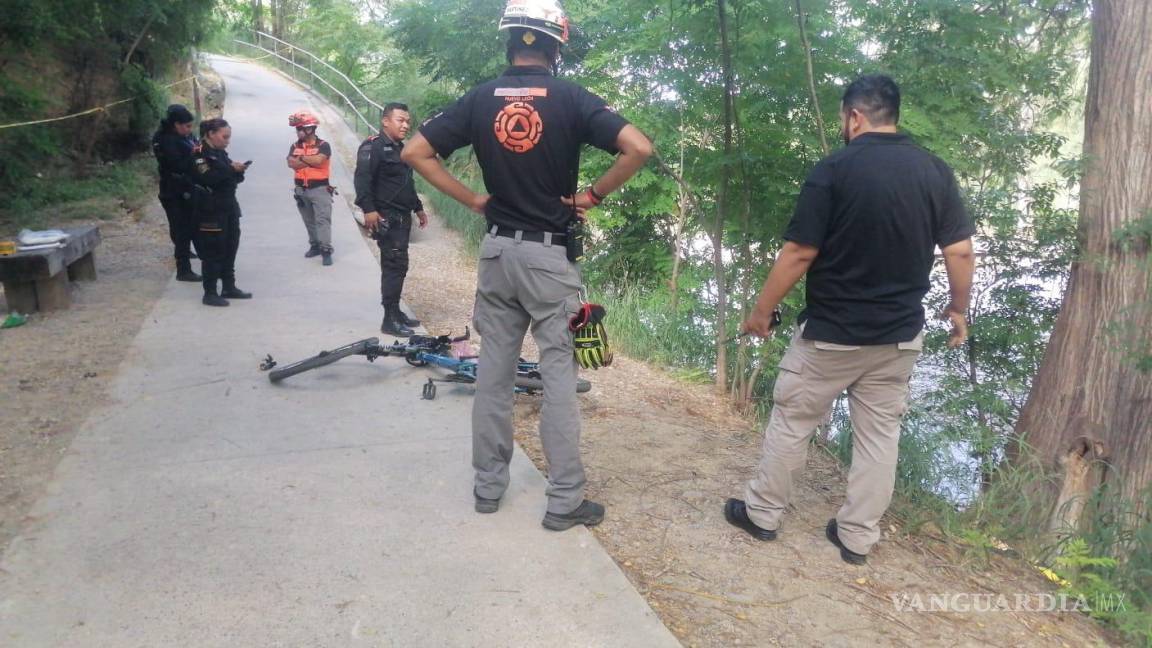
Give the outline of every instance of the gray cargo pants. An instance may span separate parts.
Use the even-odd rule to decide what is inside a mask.
[[[307,231],[310,245],[326,252],[332,252],[331,235],[331,220],[333,197],[326,186],[318,186],[307,189],[300,187],[294,188],[294,195],[298,208]]]
[[[773,394],[774,405],[764,438],[762,456],[756,478],[748,483],[745,494],[748,516],[757,526],[775,531],[791,497],[794,474],[804,468],[809,441],[837,397],[847,389],[853,432],[853,451],[845,502],[836,515],[838,535],[843,544],[854,553],[867,554],[880,537],[879,522],[890,503],[895,480],[902,415],[906,411],[910,376],[922,347],[923,333],[906,343],[865,346],[850,346],[802,339],[802,326],[794,335],[781,363]]]
[[[540,371],[545,386],[538,430],[548,465],[548,512],[567,515],[583,502],[586,479],[579,452],[580,416],[576,394],[577,366],[568,319],[577,312],[581,279],[579,267],[567,260],[565,247],[490,235],[485,236],[480,249],[474,325],[482,340],[472,418],[475,494],[482,498],[500,499],[509,484],[509,465],[513,451],[513,426],[514,382],[523,339],[529,325],[540,353]]]

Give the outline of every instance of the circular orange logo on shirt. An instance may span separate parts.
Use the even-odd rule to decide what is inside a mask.
[[[543,129],[543,123],[539,114],[531,104],[523,102],[515,102],[509,104],[497,114],[494,125],[495,133],[498,141],[506,148],[516,153],[524,153],[535,147],[540,140]]]

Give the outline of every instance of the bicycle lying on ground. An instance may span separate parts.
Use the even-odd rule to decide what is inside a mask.
[[[470,332],[467,328],[465,334],[459,337],[413,335],[405,342],[395,341],[390,345],[382,345],[377,337],[368,338],[330,350],[326,350],[306,359],[277,368],[277,363],[270,354],[261,365],[261,370],[269,372],[269,381],[275,383],[304,372],[331,364],[343,358],[354,355],[363,355],[371,362],[381,357],[398,356],[404,358],[408,364],[415,367],[436,366],[449,371],[445,377],[437,379],[430,378],[423,386],[421,397],[429,401],[436,397],[436,383],[475,384],[477,377],[478,367],[476,355],[464,355],[454,352],[454,346],[470,340]],[[521,358],[518,365],[515,386],[515,392],[533,394],[543,391],[544,384],[538,363],[528,361]],[[590,390],[591,384],[586,380],[578,379],[576,393],[584,393]]]

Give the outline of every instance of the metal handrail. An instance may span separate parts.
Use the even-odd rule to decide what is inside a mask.
[[[363,99],[366,104],[381,110],[381,105],[367,97],[353,81],[340,71],[310,52],[292,44],[257,30],[251,30],[259,36],[265,36],[289,48],[292,55],[291,59],[282,55],[278,51],[270,50],[259,44],[250,43],[238,38],[232,39],[236,43],[258,50],[276,58],[291,66],[309,74],[329,89],[344,102],[356,117],[366,126],[369,133],[375,132],[378,128],[361,111],[353,100],[326,79],[311,68],[301,65],[295,61],[294,51],[299,51],[307,55],[335,73],[342,79]],[[295,80],[303,84],[311,90],[315,90],[311,85],[292,76]],[[354,119],[353,131],[357,130]]]
[[[360,96],[365,102],[382,111],[383,107],[366,96],[354,82],[342,72],[314,54],[300,47],[282,40],[270,34],[257,30],[253,30],[257,35],[266,37],[274,41],[299,51],[307,55],[317,62],[321,64],[334,72],[347,82]]]

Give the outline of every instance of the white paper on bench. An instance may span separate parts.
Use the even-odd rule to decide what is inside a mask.
[[[33,249],[25,246],[37,246],[61,244],[68,239],[69,233],[57,229],[38,231],[23,229],[18,236],[18,241],[21,245],[21,249]]]

